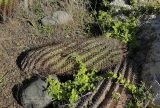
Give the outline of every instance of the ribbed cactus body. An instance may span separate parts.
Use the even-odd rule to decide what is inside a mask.
[[[128,96],[126,92],[124,87],[118,83],[114,82],[116,81],[112,79],[106,80],[108,79],[105,79],[98,83],[96,89],[96,90],[88,95],[85,96],[80,98],[79,100],[73,108],[124,108],[127,101]],[[134,82],[134,75],[133,70],[132,63],[127,62],[127,60],[124,60],[124,61],[116,66],[113,72],[116,73],[118,73],[122,75],[122,78],[126,78],[128,82]],[[112,95],[115,93],[119,93],[120,95],[117,101],[116,102]]]
[[[27,72],[28,71],[32,72],[34,70],[38,70],[42,72],[44,71],[48,71],[48,73],[55,73],[59,75],[66,74],[70,74],[74,72],[76,62],[75,61],[71,56],[75,54],[81,57],[82,62],[86,64],[87,67],[91,69],[94,68],[98,70],[102,70],[113,67],[114,66],[119,63],[123,58],[125,54],[125,47],[118,41],[113,39],[99,38],[91,38],[93,39],[78,40],[70,43],[66,42],[46,46],[29,51],[28,53],[22,61],[21,64],[21,68],[22,70]]]

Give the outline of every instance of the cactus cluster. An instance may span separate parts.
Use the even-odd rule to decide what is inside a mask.
[[[72,59],[72,55],[77,54],[81,56],[82,61],[86,64],[87,68],[91,68],[90,69],[94,68],[98,70],[98,71],[103,70],[105,70],[111,68],[117,64],[119,64],[125,56],[126,50],[125,46],[123,45],[118,41],[114,39],[100,38],[93,38],[84,40],[79,40],[72,42],[63,42],[56,44],[46,46],[29,51],[21,62],[20,66],[23,71],[28,72],[34,72],[32,71],[37,70],[40,72],[46,72],[52,74],[62,75],[66,74],[70,75],[70,74],[74,73],[75,66],[76,62]]]

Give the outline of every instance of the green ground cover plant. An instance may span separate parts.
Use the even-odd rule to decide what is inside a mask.
[[[77,72],[73,75],[74,79],[73,80],[69,80],[63,83],[56,80],[52,79],[52,77],[48,77],[47,82],[49,85],[48,90],[48,94],[53,97],[54,102],[54,106],[55,105],[63,103],[67,104],[68,107],[74,105],[82,95],[84,95],[89,92],[94,90],[97,82],[101,80],[103,78],[101,77],[96,75],[97,71],[93,69],[94,70],[88,70],[86,67],[86,66],[81,60],[79,56],[74,56],[73,58],[75,59],[76,63]]]
[[[137,0],[130,0],[129,5],[130,3],[131,9],[129,9],[122,7],[115,7],[111,5],[110,4],[110,0],[102,0],[102,2],[97,5],[97,9],[93,10],[93,14],[95,17],[95,21],[98,21],[98,25],[99,25],[103,36],[114,38],[118,39],[119,40],[128,45],[129,50],[131,50],[135,49],[139,47],[139,45],[137,41],[137,36],[136,36],[138,28],[140,27],[140,20],[144,15],[159,14],[160,12],[160,7],[152,5],[148,5],[140,6],[137,5]]]
[[[152,100],[153,96],[151,90],[146,87],[145,85],[146,84],[142,82],[141,84],[136,85],[125,78],[122,78],[122,75],[117,73],[116,73],[111,72],[107,73],[107,79],[112,79],[117,81],[115,82],[121,85],[128,91],[129,95],[131,95],[131,97],[132,98],[128,99],[127,105],[126,103],[126,108],[141,108],[145,107],[148,103],[148,102]],[[118,98],[118,93],[114,93],[113,96],[116,101]]]
[[[138,47],[138,44],[136,40],[136,32],[138,25],[139,16],[138,15],[134,15],[134,12],[127,12],[128,10],[124,8],[121,8],[117,11],[114,7],[109,5],[109,1],[107,0],[103,0],[102,4],[101,5],[102,8],[99,9],[97,16],[98,16],[97,19],[101,28],[102,28],[102,32],[104,36],[118,39],[119,40],[128,45],[129,48],[134,48]],[[134,4],[133,2],[132,4]]]
[[[128,43],[134,40],[135,32],[137,24],[136,18],[134,17],[127,17],[124,19],[123,19],[119,17],[118,16],[115,20],[114,17],[113,15],[112,17],[112,13],[103,11],[99,11],[99,13],[98,20],[104,31],[103,31],[105,35],[105,36],[119,39],[120,40],[125,43]]]

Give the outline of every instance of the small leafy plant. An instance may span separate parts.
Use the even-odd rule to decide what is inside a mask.
[[[74,60],[75,58],[77,71],[74,75],[73,74],[74,80],[69,80],[63,83],[53,79],[50,77],[48,77],[47,82],[49,85],[48,90],[48,94],[53,97],[53,99],[55,102],[55,104],[65,103],[70,105],[69,106],[74,104],[80,97],[90,91],[93,91],[95,89],[95,85],[102,77],[96,75],[97,71],[93,70],[88,70],[86,67],[86,66],[81,60],[79,56],[73,56]]]
[[[131,16],[128,17],[124,16],[119,16],[115,17],[112,13],[108,11],[109,12],[105,11],[99,11],[99,13],[98,20],[100,24],[103,29],[104,34],[105,36],[114,38],[118,39],[127,44],[131,43],[135,43],[135,45],[130,46],[133,47],[135,47],[136,46],[135,36],[137,24],[137,19],[135,17]]]
[[[141,84],[137,85],[136,85],[132,83],[128,80],[124,78],[123,79],[121,74],[119,74],[111,72],[110,71],[107,75],[108,80],[109,79],[112,78],[110,79],[115,79],[117,84],[118,82],[119,84],[124,86],[131,96],[131,97],[128,101],[126,107],[127,108],[143,108],[145,106],[146,102],[151,101],[152,99],[152,95],[151,90],[147,89],[144,83],[142,82]],[[116,100],[117,98],[117,93],[113,94],[113,96]]]
[[[137,0],[130,0],[130,4],[131,6],[135,6],[137,4]]]
[[[160,13],[159,9],[160,7],[155,5],[154,6],[150,4],[151,5],[140,6],[136,5],[138,4],[138,1],[136,0],[129,0],[129,4],[133,8],[129,9],[122,7],[117,7],[119,8],[110,5],[110,2],[113,0],[102,0],[102,2],[98,8],[97,6],[96,18],[95,18],[97,22],[98,19],[98,23],[101,29],[101,31],[103,35],[108,37],[115,38],[123,42],[128,45],[129,50],[132,50],[139,47],[138,41],[137,41],[136,37],[137,29],[139,25],[139,21],[142,16],[145,15],[159,14]]]
[[[112,93],[112,97],[117,103],[121,95],[117,92],[113,92],[115,93]]]
[[[118,39],[127,44],[130,43],[134,43],[135,41],[135,35],[138,22],[138,17],[134,15],[132,15],[132,10],[130,13],[126,14],[125,15],[125,11],[128,9],[122,8],[121,7],[119,11],[113,8],[115,7],[111,6],[110,5],[110,1],[108,0],[101,0],[104,2],[101,5],[102,9],[101,7],[97,14],[98,18],[98,21],[100,25],[102,28],[103,32],[105,36],[114,38]],[[130,0],[130,4],[134,6],[137,0]]]

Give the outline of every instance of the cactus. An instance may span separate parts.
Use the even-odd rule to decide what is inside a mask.
[[[125,103],[127,102],[127,98],[128,96],[126,92],[125,93],[125,88],[118,83],[111,79],[107,80],[108,79],[105,79],[98,83],[95,91],[86,96],[81,98],[76,104],[74,107],[75,108],[114,108],[125,107]],[[135,82],[134,81],[134,77],[132,67],[132,63],[129,64],[125,59],[122,63],[118,64],[114,70],[114,73],[120,73],[122,76],[123,79],[124,77],[129,81]],[[121,94],[116,102],[112,96],[113,93],[116,93]],[[126,98],[124,100],[122,95],[125,95]]]
[[[103,70],[114,69],[113,73],[120,73],[122,76],[122,78],[126,78],[129,82],[130,81],[134,82],[134,77],[132,69],[132,62],[127,60],[126,57],[125,50],[125,46],[123,45],[118,41],[114,39],[98,38],[90,38],[92,39],[81,40],[75,41],[71,43],[66,43],[62,42],[57,44],[49,45],[31,50],[30,50],[21,62],[21,69],[26,72],[35,70],[42,71],[46,72],[46,70],[50,72],[47,73],[61,75],[72,74],[74,71],[75,61],[71,59],[71,55],[75,53],[76,53],[81,56],[81,60],[85,63],[88,68],[96,68],[98,71]],[[126,92],[126,89],[118,83],[116,83],[114,79],[104,79],[98,83],[96,89],[92,92],[80,98],[77,103],[72,107],[75,108],[110,108],[114,107],[115,108],[120,107],[118,106],[124,107],[124,105],[127,101],[128,96]],[[117,93],[121,95],[120,96],[116,102],[112,96],[113,93]],[[125,98],[122,97],[125,95]]]
[[[98,70],[103,70],[111,68],[117,64],[122,60],[125,55],[125,46],[123,45],[118,41],[114,39],[98,38],[90,38],[92,39],[78,40],[71,43],[65,42],[67,43],[63,42],[57,44],[49,45],[39,48],[29,51],[22,61],[21,60],[20,68],[24,71],[29,72],[33,72],[33,70],[37,70],[41,72],[46,72],[52,74],[62,75],[66,74],[71,75],[74,71],[75,65],[75,61],[73,60],[71,56],[75,54],[81,55],[83,63],[85,63],[88,68],[94,68]]]

